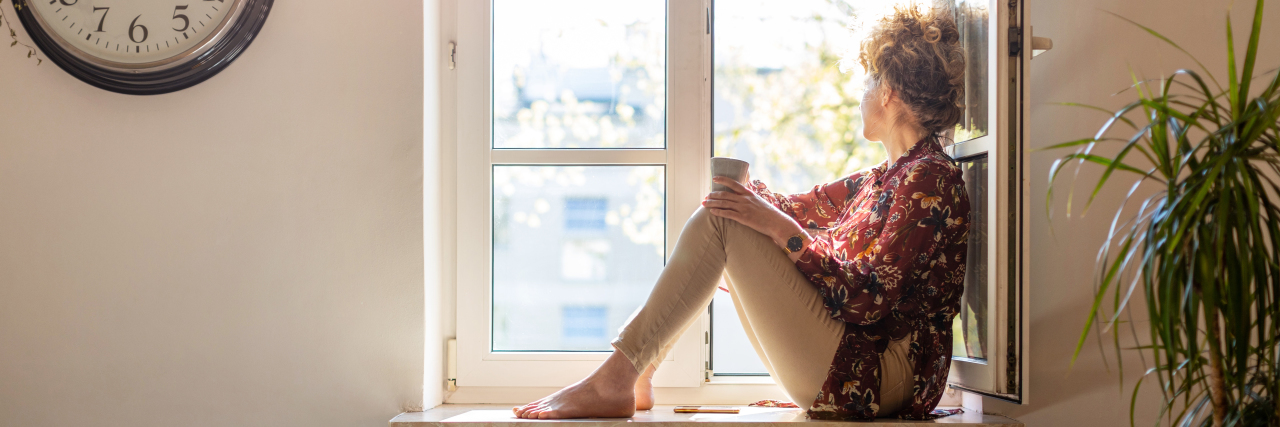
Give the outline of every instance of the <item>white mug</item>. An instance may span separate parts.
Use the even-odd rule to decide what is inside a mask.
[[[712,157],[711,162],[711,173],[713,177],[717,176],[730,178],[736,180],[745,186],[748,173],[749,163],[741,160],[727,157]],[[712,191],[732,191],[728,186],[712,182]]]

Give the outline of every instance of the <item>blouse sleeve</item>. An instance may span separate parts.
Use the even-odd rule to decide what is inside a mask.
[[[850,242],[866,242],[859,247],[834,249],[830,238],[815,239],[796,262],[798,269],[819,288],[830,316],[847,322],[865,325],[873,324],[888,314],[909,282],[926,279],[933,265],[947,260],[934,258],[945,230],[950,227],[967,227],[966,218],[951,216],[963,196],[964,187],[958,173],[925,164],[917,164],[904,175],[903,182],[895,188],[885,188],[873,208],[867,223],[873,224],[879,221],[877,215],[887,215],[883,229],[872,239],[849,239]],[[850,232],[876,232],[868,227],[853,226]]]
[[[772,192],[759,180],[752,181],[752,188],[757,194],[794,219],[804,228],[829,228],[837,219],[854,196],[860,180],[864,175],[863,171],[830,183],[815,185],[812,190],[806,193],[787,195]]]

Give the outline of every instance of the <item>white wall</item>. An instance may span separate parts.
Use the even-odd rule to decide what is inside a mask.
[[[1133,99],[1129,96],[1110,96],[1130,84],[1128,66],[1141,75],[1157,78],[1179,69],[1196,66],[1190,59],[1138,29],[1102,11],[1111,11],[1148,25],[1170,37],[1205,63],[1221,80],[1226,77],[1225,18],[1231,0],[1151,0],[1129,1],[1099,0],[1053,1],[1028,1],[1031,22],[1036,34],[1054,39],[1054,50],[1032,60],[1030,146],[1036,148],[1092,135],[1105,118],[1099,113],[1050,104],[1075,101],[1116,109]],[[1065,219],[1065,193],[1069,188],[1069,179],[1058,184],[1052,235],[1046,218],[1045,199],[1048,170],[1054,158],[1067,152],[1032,152],[1032,300],[1030,405],[1017,406],[987,400],[985,410],[1008,414],[1032,426],[1128,425],[1128,406],[1132,383],[1142,374],[1141,361],[1130,351],[1125,360],[1125,387],[1121,390],[1115,358],[1108,348],[1110,372],[1105,369],[1097,342],[1091,337],[1074,369],[1069,371],[1069,362],[1090,304],[1094,256],[1105,235],[1110,220],[1129,186],[1118,180],[1104,192],[1086,217]],[[1265,71],[1280,65],[1280,6],[1270,4],[1264,16],[1264,32],[1259,69]],[[1254,1],[1237,0],[1233,16],[1237,43],[1245,43]],[[1147,382],[1138,420],[1140,426],[1154,422],[1158,391]],[[1095,182],[1101,170],[1084,169],[1081,182]],[[1145,323],[1135,325],[1145,342]]]
[[[77,425],[292,425],[377,426],[422,402],[424,334],[423,253],[423,2],[412,0],[370,3],[330,0],[278,0],[258,39],[229,69],[203,84],[174,94],[141,98],[110,93],[80,83],[47,61],[39,67],[20,50],[0,46],[0,314],[0,426]]]

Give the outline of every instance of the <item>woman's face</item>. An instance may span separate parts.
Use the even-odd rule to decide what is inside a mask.
[[[882,141],[881,136],[882,128],[886,125],[885,121],[886,115],[885,109],[881,101],[880,88],[871,77],[867,77],[865,84],[866,89],[863,94],[860,104],[860,108],[863,125],[862,129],[863,137],[871,141]]]

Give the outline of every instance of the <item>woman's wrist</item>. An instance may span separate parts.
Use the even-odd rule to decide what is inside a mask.
[[[801,227],[793,220],[789,220],[787,225],[778,229],[771,237],[780,247],[787,248],[787,242],[791,237],[799,235],[802,239],[805,246],[812,240],[803,227]]]

